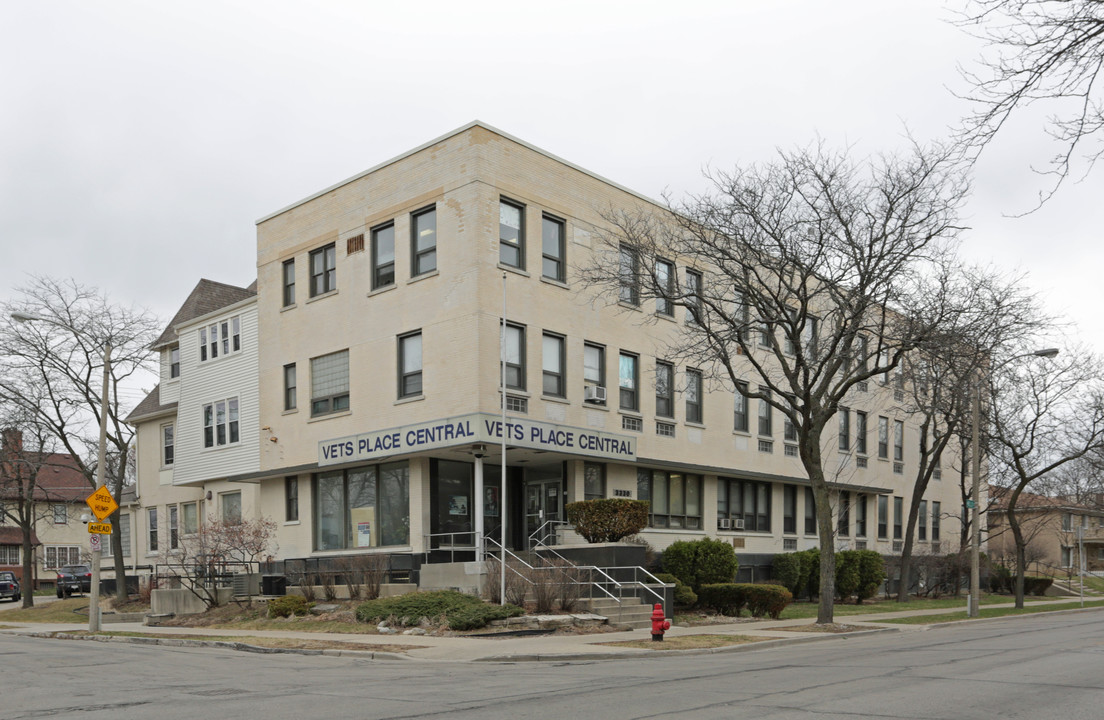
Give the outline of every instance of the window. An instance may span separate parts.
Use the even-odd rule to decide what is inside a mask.
[[[807,357],[812,358],[816,358],[818,343],[818,318],[808,315],[805,319],[805,324],[801,331],[801,338],[802,348]]]
[[[420,331],[399,337],[399,347],[398,368],[399,366],[398,395],[401,398],[421,396],[423,390],[422,361],[422,336]]]
[[[565,397],[566,393],[565,370],[565,340],[563,336],[546,333],[542,337],[542,391],[544,395],[559,397]]]
[[[204,431],[204,447],[208,448],[233,444],[239,442],[239,410],[237,397],[206,404],[203,407]]]
[[[182,504],[181,506],[183,525],[183,534],[187,536],[198,533],[199,528],[198,521],[198,503],[193,502]]]
[[[867,413],[862,411],[856,411],[856,452],[861,455],[867,455]]]
[[[758,434],[762,436],[772,436],[772,407],[769,402],[770,391],[760,387],[760,392],[764,393],[766,397],[759,400],[758,429]]]
[[[868,366],[868,338],[862,334],[857,337],[858,362],[858,366],[861,371],[866,371]]]
[[[788,414],[783,414],[784,428],[784,439],[789,442],[795,442],[798,440],[796,428],[794,422]],[[787,395],[786,400],[788,405],[791,410],[795,410],[795,403],[793,395]]]
[[[878,417],[878,457],[884,459],[888,459],[888,419],[885,417]]]
[[[584,464],[584,500],[602,499],[606,497],[606,468],[605,464],[588,462]]]
[[[372,229],[371,238],[372,290],[393,285],[395,281],[395,231],[394,222]]]
[[[699,324],[702,310],[701,298],[703,282],[701,273],[693,270],[687,270],[686,273],[686,322],[689,324]]]
[[[587,342],[584,346],[584,382],[585,386],[605,387],[605,347]],[[596,401],[600,404],[604,404],[604,401]]]
[[[904,427],[903,421],[894,421],[894,460],[898,462],[903,461],[903,449]]]
[[[311,415],[316,416],[348,410],[350,406],[349,383],[349,353],[347,349],[311,359]]]
[[[850,491],[841,491],[839,495],[839,500],[837,528],[838,535],[842,537],[848,537],[850,534],[850,523],[851,495]]]
[[[816,503],[814,494],[811,487],[805,487],[805,506],[804,510],[805,524],[804,530],[806,535],[816,535],[818,531],[816,511]]]
[[[507,389],[525,390],[526,385],[525,356],[525,329],[521,326],[505,324],[505,376]]]
[[[200,360],[201,362],[218,358],[220,354],[224,356],[241,351],[241,328],[239,315],[212,324],[199,330]]]
[[[855,510],[855,531],[856,537],[865,538],[867,534],[867,497],[864,493],[856,495]]]
[[[56,569],[66,565],[80,564],[81,558],[81,548],[78,546],[45,546],[45,565],[46,569]],[[16,551],[18,554],[18,546]]]
[[[121,513],[118,517],[117,527],[119,532],[122,551],[123,558],[131,557],[132,553],[131,546],[131,517],[129,514]],[[111,543],[107,542],[104,547],[111,547]]]
[[[168,424],[161,427],[163,455],[162,456],[162,464],[166,467],[174,465],[174,424]]]
[[[235,492],[220,494],[221,516],[223,522],[229,524],[236,524],[241,522],[242,516],[242,504],[240,491]]]
[[[566,281],[565,264],[566,247],[565,242],[565,226],[563,221],[544,214],[542,221],[542,273],[543,277],[561,282]]]
[[[903,535],[902,523],[903,505],[903,498],[899,497],[893,497],[893,539],[897,540],[902,539]]]
[[[702,477],[695,475],[686,475],[657,470],[638,469],[637,498],[641,500],[650,501],[650,526],[658,528],[676,528],[701,529],[701,503]]]
[[[500,200],[500,263],[517,268],[524,268],[524,225],[523,220],[524,210],[522,206],[506,200]]]
[[[52,506],[53,520],[54,524],[67,524],[67,505],[59,503]]]
[[[672,299],[675,293],[675,287],[674,283],[675,275],[674,265],[670,262],[665,260],[657,260],[655,270],[657,293],[656,301],[657,305],[656,313],[667,316],[674,316],[674,303]]]
[[[797,486],[793,485],[783,485],[784,497],[783,533],[796,534],[796,514],[797,492]]]
[[[748,432],[749,428],[748,405],[748,384],[743,382],[736,383],[735,399],[734,422],[734,430],[738,432]]]
[[[931,504],[931,538],[932,542],[940,542],[940,503],[933,501]]]
[[[838,449],[842,452],[848,452],[851,446],[850,433],[850,409],[841,407],[839,410],[839,424]]]
[[[702,373],[698,370],[688,368],[687,373],[686,406],[686,421],[692,423],[703,423],[703,380]]]
[[[284,380],[284,410],[288,411],[297,409],[297,372],[295,362],[284,366],[283,370]]]
[[[880,495],[877,500],[877,533],[879,539],[887,539],[888,535],[888,497]]]
[[[638,393],[639,379],[638,356],[621,351],[619,358],[619,406],[622,410],[639,411],[639,398]]]
[[[1073,563],[1072,559],[1073,555],[1071,546],[1060,546],[1060,566],[1066,568],[1072,567]]]
[[[660,417],[674,417],[673,365],[665,362],[657,362],[656,369],[656,415]]]
[[[20,564],[20,546],[16,545],[0,545],[0,566],[15,566]]]
[[[283,262],[282,267],[282,304],[284,308],[295,304],[296,300],[295,295],[295,260],[293,258]]]
[[[151,553],[158,551],[158,521],[157,508],[148,508],[148,551]]]
[[[771,348],[773,331],[771,324],[765,320],[760,322],[759,333],[759,338],[758,343],[760,347],[767,348]]]
[[[285,477],[285,522],[297,522],[299,518],[298,489],[298,477]]]
[[[620,280],[619,301],[633,305],[639,305],[639,257],[635,249],[622,245],[619,250],[619,274]]]
[[[407,462],[380,464],[320,473],[314,476],[312,505],[315,549],[319,551],[386,546],[400,546],[409,544],[409,483]]]
[[[169,545],[170,549],[174,550],[179,548],[179,509],[175,506],[169,506]]]
[[[1062,518],[1061,527],[1062,531],[1068,532],[1072,530],[1072,513],[1063,513]]]
[[[925,541],[927,537],[927,501],[921,500],[918,507],[918,541]]]
[[[771,515],[771,487],[769,483],[745,480],[718,478],[718,517],[742,521],[744,531],[769,532]]]
[[[310,265],[310,297],[314,297],[336,290],[336,246],[332,244],[313,251],[309,255]]]
[[[179,346],[169,349],[170,374],[170,378],[178,378],[180,374],[180,353]]]
[[[437,269],[436,260],[436,217],[435,206],[413,213],[411,221],[412,243],[412,274],[416,276],[431,272]]]
[[[735,299],[734,320],[736,324],[737,332],[736,330],[737,339],[744,343],[750,342],[749,338],[750,318],[750,309],[746,292],[738,287],[735,291]]]

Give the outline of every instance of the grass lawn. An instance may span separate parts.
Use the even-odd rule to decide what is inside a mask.
[[[961,598],[947,597],[937,599],[915,598],[904,603],[899,603],[895,600],[870,600],[861,605],[836,603],[834,607],[834,617],[892,612],[934,609],[965,608],[966,598],[964,594]],[[799,602],[790,605],[782,612],[781,619],[793,619],[816,618],[818,607],[817,603]],[[1013,602],[1013,597],[998,595],[986,595],[981,598],[981,605],[987,605]],[[1051,599],[1039,597],[1027,597],[1026,602],[1034,602]]]
[[[1075,609],[1081,608],[1080,600],[1042,606],[1027,606],[1023,609],[1011,608],[980,608],[980,618],[987,618]],[[879,620],[881,622],[899,624],[926,624],[959,621],[968,619],[966,610],[956,613],[929,615]],[[1104,607],[1104,600],[1098,600],[1090,601],[1086,600],[1084,607]]]
[[[231,642],[238,642],[261,647],[288,649],[332,649],[400,653],[425,646],[390,644],[367,644],[318,639],[277,638],[242,635],[238,636],[218,635],[182,635],[150,632],[106,631],[96,634],[101,635],[125,637],[164,638],[188,640]],[[67,633],[73,635],[90,635],[85,631]]]
[[[10,622],[72,623],[88,623],[87,609],[89,605],[89,598],[85,596],[59,600],[49,603],[37,605],[28,609],[8,610],[3,613],[3,620]]]
[[[603,643],[599,644],[608,646],[655,650],[705,649],[739,645],[769,640],[774,638],[737,635],[703,634],[668,637],[660,642],[649,640],[639,640]]]

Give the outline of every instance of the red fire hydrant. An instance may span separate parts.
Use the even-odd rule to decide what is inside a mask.
[[[656,603],[651,617],[652,625],[652,641],[662,641],[666,630],[670,628],[670,622],[665,619],[662,604]]]

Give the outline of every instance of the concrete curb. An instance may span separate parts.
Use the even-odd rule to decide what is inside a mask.
[[[318,656],[351,657],[362,659],[391,660],[408,660],[413,659],[402,654],[374,651],[361,651],[342,649],[319,649],[275,648],[253,645],[247,643],[226,641],[195,640],[184,638],[176,638],[112,636],[96,636],[78,635],[62,632],[32,632],[30,633],[11,633],[22,636],[38,638],[123,643],[172,647],[210,647],[262,654],[292,654]]]
[[[1096,611],[1104,611],[1104,606],[1100,607],[1092,607],[1045,611],[1002,616],[987,618],[968,618],[963,620],[934,623],[928,624],[924,623],[911,625],[915,628],[925,628],[934,629],[960,625],[964,623],[987,623],[1002,620],[1044,615],[1086,613]],[[904,628],[909,624],[902,624]]]

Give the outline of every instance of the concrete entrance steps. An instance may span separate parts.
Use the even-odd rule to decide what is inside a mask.
[[[651,624],[652,605],[641,602],[639,598],[629,597],[623,599],[621,603],[608,598],[588,600],[586,604],[591,613],[607,617],[611,624],[623,625],[635,629],[650,628]]]

